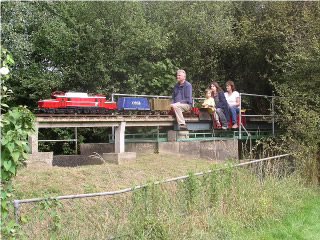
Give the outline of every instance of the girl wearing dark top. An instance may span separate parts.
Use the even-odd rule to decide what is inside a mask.
[[[217,82],[212,82],[209,87],[210,90],[212,90],[212,97],[214,98],[215,102],[216,106],[215,104],[216,111],[219,117],[220,123],[221,121],[222,127],[223,129],[227,129],[228,125],[227,119],[229,119],[229,111],[228,104],[225,97],[223,90],[220,87]]]

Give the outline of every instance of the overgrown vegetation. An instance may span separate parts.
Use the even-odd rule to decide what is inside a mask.
[[[299,210],[308,199],[319,196],[316,189],[305,187],[305,180],[295,173],[282,171],[288,158],[263,164],[263,176],[258,166],[253,165],[249,168],[234,169],[227,165],[225,170],[216,171],[217,166],[211,166],[212,173],[201,176],[195,176],[193,172],[204,168],[209,169],[210,162],[204,162],[200,169],[189,170],[190,178],[160,185],[150,184],[147,188],[138,189],[133,192],[119,195],[92,198],[67,200],[61,200],[63,207],[53,208],[59,218],[58,222],[62,227],[53,232],[49,230],[54,226],[54,219],[42,213],[38,203],[20,205],[19,214],[24,215],[29,221],[22,226],[28,238],[46,239],[50,237],[58,239],[70,238],[74,239],[101,238],[106,239],[119,237],[123,239],[247,239],[250,232],[258,232],[273,222],[277,222]],[[163,162],[158,162],[158,157],[145,155],[138,158],[137,166],[133,166],[126,168],[108,164],[103,165],[104,170],[99,166],[92,166],[69,169],[55,168],[53,173],[44,170],[36,172],[41,178],[34,175],[32,170],[25,170],[17,180],[16,184],[27,184],[22,182],[28,175],[28,182],[38,181],[39,187],[32,186],[33,191],[42,191],[51,184],[47,177],[64,178],[63,182],[74,184],[60,187],[71,193],[79,193],[79,186],[91,184],[93,180],[80,177],[91,175],[96,171],[106,171],[104,175],[100,174],[91,192],[101,191],[104,185],[104,191],[114,190],[118,189],[117,185],[121,184],[123,189],[129,185],[123,183],[131,181],[127,178],[115,173],[122,168],[123,174],[129,174],[133,180],[144,172],[144,168],[149,169],[152,178],[147,182],[151,183],[158,178],[154,174],[162,168],[169,169],[174,175],[174,169],[188,163],[189,167],[197,162],[182,158],[173,158],[169,156],[161,156]],[[22,195],[26,187],[21,187],[16,190]],[[110,168],[111,172],[117,175],[112,176],[106,168]],[[59,192],[58,195],[65,195],[65,192]],[[134,175],[130,172],[137,172],[140,174]],[[78,183],[81,178],[83,183]],[[181,171],[177,174],[183,175]]]
[[[320,147],[320,133],[319,129],[320,123],[320,95],[311,95],[299,92],[300,86],[290,88],[288,85],[281,85],[277,88],[281,97],[277,99],[279,108],[278,109],[278,114],[280,115],[279,122],[284,132],[281,136],[283,143],[281,146],[283,150],[294,154],[295,158],[297,159],[296,164],[297,169],[303,177],[310,182],[318,183],[318,178],[320,175],[320,161],[317,157],[317,152],[319,155]]]
[[[23,236],[24,233],[20,230],[20,225],[13,219],[7,219],[9,209],[11,205],[8,206],[6,202],[12,196],[14,188],[12,184],[13,177],[17,174],[18,168],[22,165],[24,160],[28,158],[27,154],[30,149],[27,143],[27,137],[34,132],[33,121],[34,123],[34,116],[25,106],[9,107],[6,103],[12,91],[6,87],[9,76],[9,68],[14,62],[11,55],[6,50],[1,48],[1,71],[0,75],[1,79],[1,112],[2,112],[0,120],[1,132],[1,233],[2,237],[9,238],[17,236]]]

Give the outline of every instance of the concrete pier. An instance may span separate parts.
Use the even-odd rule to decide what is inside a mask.
[[[115,153],[121,153],[125,152],[125,130],[126,122],[120,122],[119,126],[115,128]]]
[[[119,165],[132,164],[136,163],[136,152],[124,152],[120,153],[105,153],[103,154],[103,158],[106,162],[113,163]]]

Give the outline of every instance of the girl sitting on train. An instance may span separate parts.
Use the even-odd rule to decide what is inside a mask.
[[[217,82],[211,82],[209,88],[211,91],[211,95],[215,102],[215,107],[217,115],[218,115],[219,121],[221,123],[222,127],[222,129],[227,129],[228,125],[227,119],[229,119],[229,108],[223,91]]]

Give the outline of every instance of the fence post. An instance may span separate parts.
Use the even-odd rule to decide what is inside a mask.
[[[260,175],[259,173],[260,177],[260,181],[262,184],[263,180],[263,162],[260,162],[259,166],[260,164]]]
[[[19,205],[19,201],[17,200],[13,200],[14,212],[15,221],[18,222],[19,220],[18,213]]]
[[[241,140],[242,136],[241,127],[242,123],[241,108],[242,108],[241,104],[242,98],[241,99],[241,94],[240,92],[239,103],[240,101],[239,109],[240,107],[239,112],[239,127],[238,125],[239,133],[239,140]]]
[[[149,187],[145,187],[144,189],[145,199],[145,215],[148,215],[148,195],[147,188]]]
[[[77,144],[78,142],[78,136],[77,138],[78,134],[77,131],[77,127],[75,127],[75,153],[77,156],[78,152]]]
[[[272,134],[274,138],[275,131],[274,129],[275,127],[275,117],[274,102],[274,98],[272,98]]]

